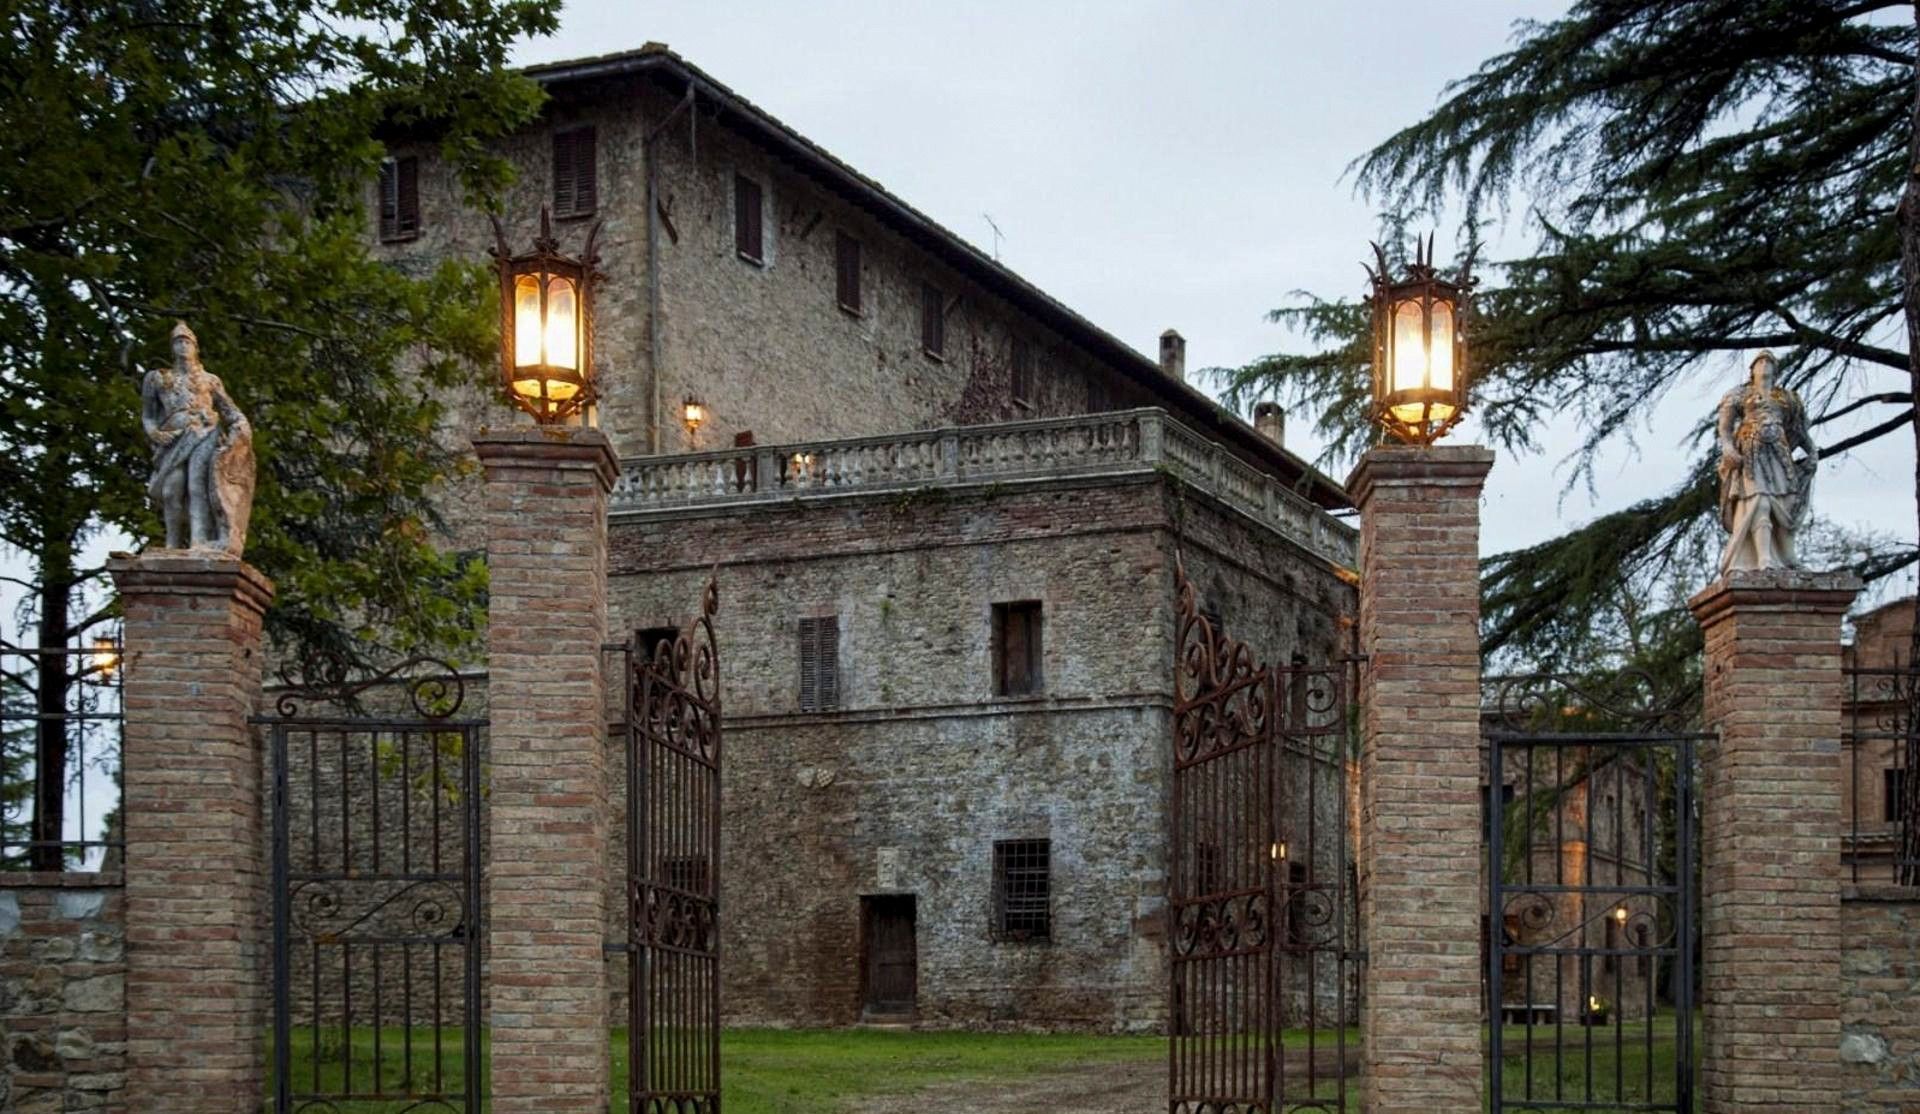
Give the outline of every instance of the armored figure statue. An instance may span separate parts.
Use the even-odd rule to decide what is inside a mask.
[[[142,421],[155,456],[148,491],[164,518],[167,549],[221,550],[238,558],[244,549],[255,482],[255,465],[250,424],[225,391],[220,380],[201,364],[196,336],[183,321],[172,330],[173,365],[148,371],[142,384]]]
[[[1724,396],[1717,411],[1719,502],[1721,521],[1731,536],[1720,560],[1720,572],[1798,567],[1795,540],[1808,516],[1811,490],[1819,453],[1809,434],[1805,410],[1795,393],[1774,384],[1777,362],[1772,352],[1762,352],[1752,361],[1748,382]]]

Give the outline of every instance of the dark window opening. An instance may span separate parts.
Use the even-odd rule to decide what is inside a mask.
[[[707,856],[680,856],[664,859],[661,880],[667,887],[699,895],[709,894],[710,874]]]
[[[1050,840],[997,841],[993,848],[994,924],[996,937],[1003,940],[1030,941],[1050,939]]]
[[[944,318],[945,297],[942,290],[927,282],[922,288],[921,327],[923,352],[940,359],[945,353],[945,335]]]
[[[805,617],[799,620],[799,702],[801,711],[815,711],[836,708],[839,704],[838,616]]]
[[[1605,919],[1604,947],[1610,952],[1621,949],[1620,923],[1613,914],[1609,913]],[[1618,969],[1618,955],[1607,954],[1602,957],[1602,974],[1614,974]]]
[[[669,626],[640,629],[636,637],[637,647],[643,661],[653,661],[663,644],[670,648],[678,635],[677,628]]]
[[[836,235],[836,300],[840,308],[856,315],[862,311],[861,292],[861,242],[842,231]]]
[[[594,126],[584,125],[554,132],[552,144],[553,164],[553,213],[559,217],[574,217],[592,214],[597,208],[597,152]]]
[[[413,156],[386,160],[379,169],[379,234],[382,241],[408,240],[418,236],[421,224],[418,185],[418,158]]]
[[[1023,338],[1015,337],[1012,342],[1010,358],[1011,368],[1011,393],[1015,402],[1024,404],[1030,402],[1033,396],[1033,356],[1030,344]]]
[[[1884,771],[1884,821],[1891,823],[1901,820],[1906,771],[1902,768],[1889,768]]]
[[[1193,896],[1221,893],[1222,885],[1221,855],[1219,846],[1215,843],[1203,842],[1195,845],[1195,876]]]
[[[1304,892],[1310,881],[1308,864],[1298,861],[1288,861],[1287,882],[1291,889],[1286,906],[1286,943],[1293,948],[1305,947],[1308,943],[1308,901],[1312,900]]]
[[[1633,934],[1633,946],[1643,953],[1636,958],[1636,964],[1638,975],[1643,979],[1651,977],[1651,956],[1645,953],[1650,946],[1648,928],[1645,924],[1634,925]]]
[[[734,181],[736,252],[740,257],[756,264],[763,264],[763,207],[762,190],[758,183],[738,173]]]
[[[1041,664],[1042,636],[1041,603],[1036,600],[994,604],[992,615],[994,693],[1001,696],[1026,695],[1040,692],[1042,688]]]

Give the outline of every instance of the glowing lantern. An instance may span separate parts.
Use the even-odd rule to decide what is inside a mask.
[[[1374,246],[1378,269],[1368,268],[1373,287],[1371,300],[1373,321],[1372,416],[1392,439],[1415,444],[1432,444],[1462,418],[1467,404],[1465,322],[1469,278],[1454,282],[1439,277],[1432,264],[1432,238],[1423,246],[1416,241],[1416,256],[1400,282],[1390,281],[1390,268],[1379,244]]]
[[[494,250],[501,281],[503,387],[510,401],[543,425],[563,422],[591,406],[596,397],[592,353],[592,287],[595,279],[597,224],[589,231],[581,258],[563,256],[552,233],[549,210],[542,206],[540,232],[530,253],[515,255],[510,250],[500,224],[495,220],[497,245]]]

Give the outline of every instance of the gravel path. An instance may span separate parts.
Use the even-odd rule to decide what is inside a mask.
[[[940,1084],[904,1095],[872,1096],[845,1108],[845,1114],[900,1114],[902,1110],[963,1111],[973,1114],[1104,1114],[1156,1114],[1166,1109],[1166,1068],[1163,1056],[1149,1060],[1109,1062],[1025,1075],[1008,1082],[978,1080]]]

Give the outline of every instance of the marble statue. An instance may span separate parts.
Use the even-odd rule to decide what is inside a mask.
[[[166,548],[222,551],[238,558],[244,549],[255,483],[255,465],[250,424],[225,391],[222,382],[201,364],[196,335],[183,321],[172,330],[173,366],[147,371],[142,384],[142,423],[155,455],[148,491],[164,518]]]
[[[1812,483],[1818,462],[1818,450],[1810,436],[1805,411],[1796,394],[1775,384],[1777,362],[1772,351],[1763,351],[1752,360],[1748,382],[1724,395],[1717,413],[1720,518],[1730,537],[1720,561],[1720,572],[1799,567],[1794,543],[1808,516]]]

